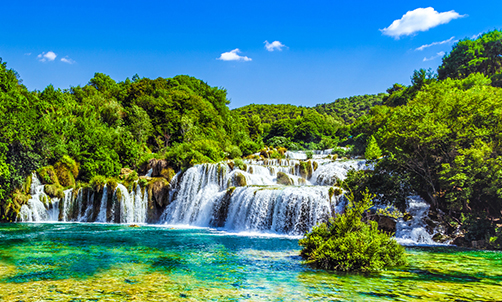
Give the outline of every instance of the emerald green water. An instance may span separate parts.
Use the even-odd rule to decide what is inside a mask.
[[[307,301],[502,301],[502,252],[467,251],[451,248],[408,248],[409,267],[372,274],[343,274],[314,270],[303,264],[298,256],[299,250],[297,239],[287,238],[238,236],[207,229],[176,229],[148,226],[133,228],[122,225],[82,224],[0,224],[0,301]]]

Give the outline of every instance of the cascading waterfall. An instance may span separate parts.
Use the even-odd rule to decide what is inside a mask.
[[[113,190],[106,184],[99,193],[90,189],[64,190],[64,198],[51,198],[44,193],[44,188],[34,172],[30,189],[31,199],[20,209],[19,220],[24,222],[49,221],[63,221],[123,223],[156,223],[214,227],[235,232],[254,232],[296,235],[301,235],[320,222],[326,221],[333,211],[343,211],[343,203],[337,204],[338,198],[330,198],[329,189],[339,180],[345,179],[349,170],[372,169],[371,165],[364,160],[333,160],[325,155],[331,152],[316,152],[311,160],[299,160],[307,157],[305,152],[287,152],[287,159],[245,160],[243,170],[236,167],[232,169],[227,162],[197,165],[181,173],[176,174],[171,181],[167,194],[149,198],[149,189],[140,187],[138,181],[130,186],[130,192],[123,184],[119,184]],[[406,222],[401,219],[397,225],[396,237],[402,244],[434,244],[424,225],[423,220],[428,210],[428,205],[417,197],[410,197],[408,204],[408,211],[414,218]],[[149,180],[156,181],[151,176],[154,170],[150,169],[145,177]],[[282,178],[282,182],[290,185],[278,184],[278,176]],[[160,209],[155,214],[151,214],[154,207]]]
[[[427,232],[424,221],[428,213],[430,207],[420,196],[410,196],[407,201],[407,211],[413,218],[405,222],[401,217],[396,226],[396,237],[399,243],[405,245],[437,245],[438,243],[434,242],[431,235]]]
[[[19,219],[23,222],[52,221],[58,221],[59,215],[59,198],[51,198],[45,194],[44,189],[44,185],[42,185],[36,174],[37,173],[32,173],[32,180],[30,188],[30,193],[31,197],[26,204],[21,207],[19,215]]]

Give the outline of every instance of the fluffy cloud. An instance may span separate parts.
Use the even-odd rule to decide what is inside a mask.
[[[461,15],[452,10],[447,12],[440,13],[436,11],[431,6],[426,8],[418,8],[403,15],[401,19],[393,21],[390,26],[381,30],[383,34],[393,37],[397,39],[404,35],[411,35],[420,31],[426,31],[439,25],[449,23],[451,20],[467,16],[465,15]]]
[[[265,41],[265,48],[269,51],[271,52],[275,50],[282,51],[282,48],[287,47],[279,41],[274,41],[271,43],[270,43],[267,41]]]
[[[61,58],[61,60],[62,62],[70,64],[74,64],[75,62],[75,61],[71,59],[67,56],[63,58]]]
[[[441,51],[442,52],[438,52],[436,55],[429,58],[424,57],[423,62],[424,60],[424,62],[433,60],[437,58],[442,57],[445,55],[445,52]]]
[[[44,52],[38,55],[37,58],[42,62],[50,61],[54,61],[57,56],[54,52],[50,51],[49,51],[46,53]]]
[[[231,52],[226,52],[222,53],[218,59],[218,60],[227,61],[251,61],[252,59],[246,56],[241,56],[238,54],[242,52],[237,48],[236,49],[229,51]]]
[[[434,42],[430,44],[423,45],[415,49],[416,50],[421,51],[425,49],[426,48],[438,45],[441,45],[453,42],[454,37],[451,37],[450,39],[438,42]]]

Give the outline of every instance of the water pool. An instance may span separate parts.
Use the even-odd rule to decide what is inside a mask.
[[[450,247],[418,248],[407,248],[410,266],[372,274],[343,274],[312,269],[302,263],[299,253],[298,239],[289,237],[240,235],[209,229],[189,229],[153,226],[130,227],[126,225],[61,223],[43,224],[0,224],[0,301],[307,301],[491,301],[502,300],[502,253],[465,250]]]

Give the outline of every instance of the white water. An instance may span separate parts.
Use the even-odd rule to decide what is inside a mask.
[[[336,205],[337,199],[329,199],[329,188],[339,180],[344,180],[350,169],[359,170],[372,168],[363,160],[332,160],[326,157],[329,151],[314,153],[314,158],[308,162],[312,171],[311,176],[300,173],[300,158],[306,156],[305,152],[288,152],[288,159],[245,160],[246,167],[245,171],[235,168],[231,169],[226,162],[198,165],[176,175],[171,182],[171,189],[163,202],[166,206],[157,214],[161,217],[156,222],[167,225],[182,225],[202,227],[214,227],[231,232],[256,233],[288,235],[302,235],[318,223],[326,221],[332,211],[343,211],[343,203]],[[65,190],[63,199],[50,199],[44,192],[44,187],[33,173],[30,199],[27,204],[22,206],[19,217],[19,221],[74,221],[85,222],[146,223],[149,214],[147,189],[143,189],[136,183],[130,193],[124,185],[119,184],[113,192],[109,192],[108,186],[104,186],[102,196],[90,190],[80,189],[77,194],[71,189]],[[396,237],[401,244],[434,244],[424,225],[423,220],[428,210],[428,204],[413,196],[409,201],[408,211],[414,218],[407,222],[400,220],[397,225]],[[292,180],[292,185],[286,186],[277,183],[278,172],[284,173]],[[242,179],[246,180],[244,186],[240,187]],[[96,196],[101,196],[100,200],[95,200]]]
[[[407,201],[407,212],[412,215],[412,219],[405,221],[401,218],[396,225],[396,240],[403,245],[438,245],[438,243],[434,242],[431,235],[427,232],[424,221],[428,213],[430,207],[423,199],[418,196],[410,196]]]
[[[19,219],[23,222],[52,221],[58,221],[59,215],[59,198],[51,198],[45,194],[44,189],[44,185],[42,185],[36,174],[37,173],[32,173],[32,181],[30,189],[30,193],[31,197],[26,204],[21,207],[19,215]]]

